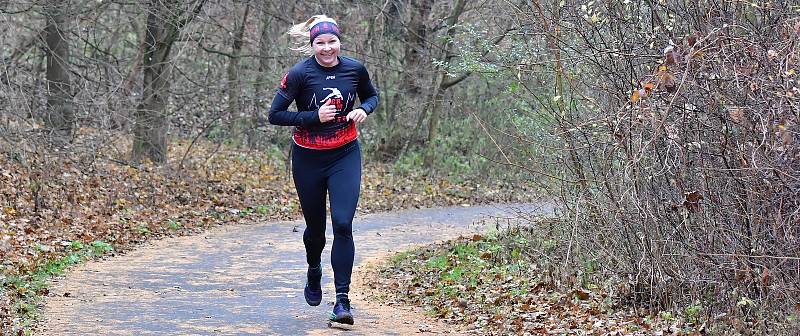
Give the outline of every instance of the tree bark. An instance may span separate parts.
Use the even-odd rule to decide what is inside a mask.
[[[258,69],[258,73],[254,87],[256,99],[259,103],[255,110],[264,109],[262,97],[268,96],[266,92],[269,86],[266,75],[272,72],[274,61],[268,57],[273,44],[275,36],[272,31],[273,27],[273,18],[269,11],[270,2],[260,2],[261,28],[258,50],[259,56]],[[292,7],[295,5],[292,2]],[[290,11],[293,12],[293,7]],[[253,116],[257,117],[258,115]]]
[[[409,13],[405,31],[403,35],[403,52],[402,62],[404,70],[401,74],[400,85],[391,100],[396,105],[383,109],[387,112],[383,119],[385,134],[378,149],[387,157],[401,156],[416,136],[417,126],[409,133],[402,128],[404,124],[396,122],[400,114],[405,114],[409,120],[412,116],[408,114],[412,111],[418,111],[417,120],[419,125],[426,109],[419,107],[423,104],[425,88],[425,83],[420,82],[425,78],[421,73],[424,68],[424,64],[427,59],[423,53],[428,49],[426,43],[429,30],[426,23],[433,4],[433,0],[412,0],[407,2],[405,7]],[[387,26],[391,26],[398,20],[397,16],[401,15],[397,1],[390,1]],[[394,33],[395,29],[389,29],[385,33]],[[406,137],[405,141],[401,141],[404,135]]]
[[[432,169],[436,145],[435,140],[437,133],[438,122],[441,112],[442,101],[445,89],[453,85],[449,83],[449,86],[445,87],[447,76],[447,72],[445,71],[440,74],[432,96],[429,124],[428,127],[427,149],[424,158],[424,166],[429,169]],[[444,48],[444,61],[449,64],[454,57],[452,39],[454,38],[456,29],[455,26],[458,22],[460,15],[464,12],[466,0],[456,0],[451,13],[447,20],[446,44]]]
[[[240,97],[242,92],[239,77],[239,70],[240,56],[243,44],[243,40],[244,32],[251,5],[248,0],[240,23],[237,27],[233,37],[231,55],[227,69],[228,83],[228,98],[229,102],[228,109],[230,136],[237,137],[237,133],[243,129],[239,116],[241,113]]]
[[[148,13],[143,48],[144,48],[142,65],[143,77],[143,90],[142,99],[135,112],[134,138],[131,157],[132,162],[140,162],[146,158],[156,163],[164,163],[167,159],[168,142],[167,133],[169,126],[169,120],[166,110],[170,86],[171,74],[170,51],[182,28],[192,20],[199,12],[206,0],[197,0],[191,13],[187,13],[184,18],[180,19],[182,1],[174,0],[151,0],[148,7]]]
[[[383,26],[383,32],[385,36],[401,36],[403,27],[400,8],[402,4],[402,0],[388,0],[386,4],[385,10],[384,14],[386,18],[385,23]],[[415,3],[419,0],[412,0],[408,2],[411,4]]]
[[[47,105],[47,112],[44,118],[45,127],[51,132],[52,140],[58,144],[64,144],[70,140],[75,122],[74,108],[72,100],[72,91],[69,74],[69,65],[70,53],[68,41],[64,30],[64,26],[70,1],[50,0],[46,4],[46,50],[47,64],[46,71]]]
[[[423,63],[423,55],[428,32],[426,21],[430,13],[432,7],[433,1],[429,0],[415,0],[408,3],[412,11],[405,39],[405,45],[403,59],[403,63],[408,70],[419,70]],[[413,100],[420,96],[423,91],[423,85],[420,81],[419,73],[412,71],[403,71],[401,82],[407,95]]]
[[[254,87],[255,105],[251,117],[251,125],[261,125],[267,122],[265,114],[268,110],[272,93],[271,90],[276,87],[275,83],[278,78],[271,78],[274,74],[276,63],[273,57],[276,52],[274,49],[276,48],[275,37],[281,35],[273,30],[276,28],[274,15],[269,12],[274,8],[272,1],[261,1],[259,4],[261,18],[260,19],[261,28],[258,49],[257,47],[259,57],[258,66],[258,73],[256,77]],[[255,149],[259,144],[257,140],[259,138],[254,126],[248,129],[248,146]],[[290,2],[284,12],[289,13],[295,13],[296,2]]]

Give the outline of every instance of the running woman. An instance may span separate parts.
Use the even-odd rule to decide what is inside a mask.
[[[313,307],[319,305],[322,299],[321,280],[322,273],[321,254],[326,243],[326,196],[330,198],[331,218],[334,235],[331,257],[337,299],[330,317],[332,322],[354,324],[348,296],[355,251],[352,235],[352,223],[359,197],[361,173],[361,154],[356,125],[363,122],[377,107],[379,96],[364,65],[353,59],[339,55],[341,46],[339,29],[335,20],[323,15],[315,15],[305,22],[291,27],[288,33],[301,45],[293,49],[309,55],[291,68],[282,78],[269,112],[269,122],[274,125],[293,126],[292,171],[294,181],[306,224],[303,238],[308,266],[304,295],[306,302]],[[287,110],[294,100],[299,111]],[[356,106],[356,96],[361,104]]]

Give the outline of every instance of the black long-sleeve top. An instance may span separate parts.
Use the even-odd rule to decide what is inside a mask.
[[[356,124],[351,120],[346,120],[346,115],[354,109],[356,96],[360,100],[360,108],[371,114],[377,106],[380,96],[372,83],[365,66],[352,58],[340,56],[338,65],[331,67],[324,67],[318,64],[313,56],[294,65],[283,77],[273,100],[269,113],[269,122],[274,125],[287,126],[294,126],[293,137],[294,142],[303,147],[315,149],[329,149],[339,147],[357,138]],[[329,100],[337,109],[337,114],[334,120],[323,123],[319,122],[318,109]],[[287,111],[292,102],[295,101],[298,111]]]

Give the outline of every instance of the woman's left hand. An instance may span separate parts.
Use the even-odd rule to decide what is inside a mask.
[[[361,123],[365,121],[367,117],[367,113],[363,109],[359,108],[357,108],[348,113],[347,118],[347,120],[352,120],[357,123]]]

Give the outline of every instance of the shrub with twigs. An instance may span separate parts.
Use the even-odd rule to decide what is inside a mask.
[[[587,271],[581,266],[590,263],[628,284],[619,293],[645,308],[685,310],[689,306],[699,322],[726,316],[733,327],[769,333],[797,326],[800,304],[800,92],[797,81],[800,70],[800,20],[797,16],[798,6],[784,2],[650,1],[592,1],[579,5],[568,2],[548,7],[535,2],[527,8],[517,7],[513,13],[521,28],[533,30],[524,40],[535,48],[516,64],[516,76],[523,89],[518,97],[531,103],[533,112],[549,122],[552,137],[528,138],[526,145],[548,149],[536,161],[553,183],[553,194],[564,208],[563,227],[550,232],[561,242],[555,252],[567,273]],[[547,93],[536,83],[555,83]]]

